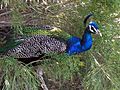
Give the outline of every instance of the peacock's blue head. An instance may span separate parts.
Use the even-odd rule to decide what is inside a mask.
[[[96,22],[92,21],[91,21],[88,26],[88,31],[89,29],[90,33],[97,34],[99,34],[101,37],[102,35],[99,30],[98,24]]]

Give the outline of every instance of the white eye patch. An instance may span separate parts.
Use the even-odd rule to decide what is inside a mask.
[[[90,32],[94,33],[98,31],[97,30],[94,26],[89,25],[89,28]]]

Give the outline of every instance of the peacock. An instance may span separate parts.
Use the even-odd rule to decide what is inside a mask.
[[[94,15],[92,14],[90,14],[86,16],[84,22],[85,27],[84,34],[83,32],[82,38],[76,37],[77,36],[72,36],[67,33],[63,31],[64,33],[61,34],[62,31],[57,29],[54,26],[52,29],[51,33],[48,35],[37,35],[33,33],[33,35],[27,37],[22,40],[15,41],[19,43],[16,44],[12,46],[14,47],[8,49],[8,51],[7,49],[5,53],[4,51],[4,55],[9,56],[11,56],[17,58],[28,58],[39,57],[43,54],[50,53],[64,53],[64,51],[67,55],[71,56],[72,55],[78,54],[82,52],[84,52],[88,50],[92,47],[92,38],[91,34],[97,34],[101,35],[101,34],[98,27],[97,23],[93,21],[90,21],[88,25],[86,27],[87,20],[92,16]],[[53,35],[52,31],[56,32],[57,33]],[[66,36],[65,37],[64,39],[60,37],[62,36]],[[60,34],[61,36],[59,36]]]

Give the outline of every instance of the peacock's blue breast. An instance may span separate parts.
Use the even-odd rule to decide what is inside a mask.
[[[80,44],[81,40],[81,39],[77,37],[74,36],[70,38],[67,40],[67,46],[66,53],[69,55],[71,55],[82,52],[81,49],[81,42]]]

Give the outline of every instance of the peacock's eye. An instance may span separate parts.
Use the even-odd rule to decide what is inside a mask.
[[[93,26],[90,28],[94,31],[92,32],[96,32],[96,28],[95,30],[94,26]]]
[[[95,27],[90,25],[89,28],[90,32],[92,33],[96,33],[97,31]]]
[[[93,26],[91,26],[91,29],[94,30]]]

